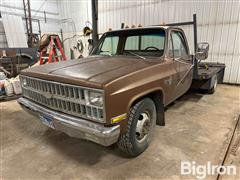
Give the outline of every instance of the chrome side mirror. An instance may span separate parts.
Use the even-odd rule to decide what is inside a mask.
[[[198,43],[197,47],[197,51],[195,55],[196,59],[200,60],[204,60],[207,59],[208,55],[209,47],[209,43],[205,42],[201,42],[203,43]]]

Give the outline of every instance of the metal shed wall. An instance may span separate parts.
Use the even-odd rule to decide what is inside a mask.
[[[77,39],[81,39],[83,41],[85,49],[84,50],[84,56],[88,56],[87,41],[88,37],[82,37],[83,33],[83,28],[88,24],[87,22],[92,20],[91,13],[91,1],[89,0],[78,0],[74,1],[70,0],[61,0],[59,3],[59,10],[61,21],[61,26],[63,30],[64,47],[65,53],[68,58],[70,58],[70,49],[74,49],[73,48],[77,43]]]
[[[42,33],[53,33],[60,32],[60,23],[59,25],[60,20],[60,16],[58,12],[58,5],[57,0],[48,0],[50,1],[42,0],[32,0],[31,2],[30,0],[32,14],[32,18],[35,19],[39,19]],[[23,1],[24,0],[0,0],[0,8],[1,14],[14,15],[24,18]],[[34,33],[38,33],[38,25],[37,21],[33,21],[32,26],[33,24],[33,31]],[[44,11],[46,11],[46,21],[45,23]],[[3,34],[1,38],[4,38],[4,32],[1,33]],[[25,20],[24,22],[24,27],[25,25]],[[5,46],[0,46],[0,47],[4,47]],[[2,26],[1,24],[0,22],[0,26]]]
[[[8,46],[6,37],[4,28],[2,20],[0,20],[0,48],[7,48]]]

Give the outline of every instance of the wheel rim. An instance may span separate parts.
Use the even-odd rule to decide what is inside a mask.
[[[136,127],[136,140],[140,143],[144,141],[148,136],[150,131],[151,124],[151,120],[150,116],[148,112],[144,112],[142,113],[141,113],[138,119]]]

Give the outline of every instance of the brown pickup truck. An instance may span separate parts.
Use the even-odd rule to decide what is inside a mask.
[[[41,122],[49,126],[54,129],[62,131],[73,137],[77,137],[85,139],[107,146],[117,143],[118,147],[123,151],[132,156],[136,156],[142,153],[148,146],[151,141],[156,123],[164,127],[164,107],[184,94],[190,87],[193,81],[194,57],[201,59],[207,59],[208,43],[203,43],[199,44],[198,51],[194,56],[190,55],[187,41],[184,33],[182,29],[170,26],[155,26],[157,27],[137,28],[120,30],[107,32],[101,38],[97,47],[94,48],[89,57],[78,60],[70,60],[62,62],[48,64],[27,69],[21,72],[20,78],[23,91],[23,96],[18,101],[23,108],[40,118]],[[217,84],[217,77],[211,78],[209,92],[214,92]]]

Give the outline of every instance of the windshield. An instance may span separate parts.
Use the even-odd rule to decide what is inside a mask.
[[[92,55],[103,55],[114,56],[118,55],[133,56],[137,56],[141,58],[152,57],[160,57],[163,55],[164,51],[165,35],[165,31],[162,29],[128,29],[130,30],[120,31],[115,31],[104,34],[100,41],[99,46],[93,50]]]

